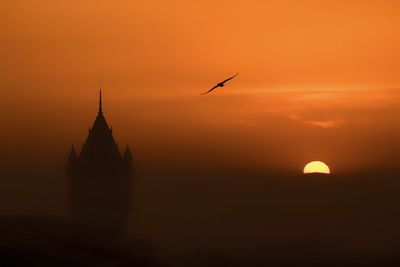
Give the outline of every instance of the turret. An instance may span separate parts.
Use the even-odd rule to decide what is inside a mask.
[[[128,145],[127,145],[124,153],[123,160],[124,161],[127,172],[128,175],[132,175],[134,174],[133,159],[132,154],[130,150]]]
[[[76,151],[74,147],[75,146],[72,146],[70,151],[68,160],[71,162],[74,162],[78,159]]]
[[[68,161],[67,174],[72,174],[72,173],[75,168],[78,161],[78,157],[75,149],[74,146],[72,146],[69,154]]]
[[[133,159],[132,154],[130,150],[128,145],[127,144],[124,154],[124,160],[127,161],[132,161]]]

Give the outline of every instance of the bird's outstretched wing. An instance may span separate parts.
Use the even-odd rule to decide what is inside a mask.
[[[200,94],[202,95],[206,94],[216,89],[216,88],[224,86],[224,83],[232,79],[238,75],[240,73],[238,73],[233,76],[219,83],[212,88],[208,91],[204,93]]]
[[[214,90],[219,87],[219,85],[215,85],[215,86],[206,92],[201,94],[202,95],[204,95]]]
[[[227,79],[220,83],[224,83],[232,79],[238,75],[240,73],[238,73],[233,76]]]

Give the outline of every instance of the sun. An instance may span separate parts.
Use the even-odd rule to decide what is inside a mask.
[[[303,169],[304,174],[318,173],[325,174],[330,174],[330,170],[328,166],[328,165],[323,162],[319,161],[312,161],[305,165],[304,170]]]

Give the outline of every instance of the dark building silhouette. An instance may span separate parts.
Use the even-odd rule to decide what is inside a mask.
[[[69,179],[70,204],[73,219],[84,228],[86,232],[94,231],[103,234],[121,234],[124,230],[128,215],[131,209],[132,193],[132,178],[133,174],[132,155],[128,146],[123,155],[120,152],[117,144],[113,136],[112,130],[108,125],[102,110],[102,97],[100,89],[99,107],[97,116],[92,126],[89,130],[88,136],[79,154],[72,148],[69,157],[67,172]]]
[[[67,172],[69,179],[69,187],[71,210],[72,216],[8,215],[0,215],[0,266],[14,267],[21,266],[121,266],[154,267],[166,266],[157,259],[154,248],[149,241],[128,236],[126,232],[127,218],[131,208],[131,197],[133,168],[132,163],[132,156],[128,146],[122,156],[102,112],[101,90],[100,92],[99,111],[86,140],[79,154],[72,148],[69,157]]]

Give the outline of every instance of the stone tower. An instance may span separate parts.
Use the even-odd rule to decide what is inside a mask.
[[[123,233],[126,227],[127,218],[131,210],[132,192],[132,180],[133,172],[132,155],[128,146],[123,155],[120,152],[117,144],[113,136],[112,130],[108,125],[103,113],[102,106],[102,95],[100,90],[98,114],[92,126],[89,130],[88,136],[79,154],[72,148],[69,157],[67,171],[69,182],[70,206],[73,219],[82,227],[88,231],[92,231],[101,234],[109,234],[114,235]]]

